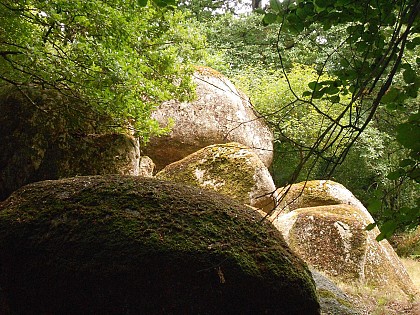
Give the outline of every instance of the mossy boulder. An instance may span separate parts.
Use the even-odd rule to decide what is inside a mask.
[[[213,190],[231,197],[242,203],[250,205],[268,212],[275,208],[275,187],[271,176],[268,170],[252,149],[238,143],[228,143],[208,146],[182,159],[167,166],[156,175],[157,178],[174,181]]]
[[[273,220],[273,224],[280,230],[291,248],[304,260],[316,269],[321,271],[333,279],[343,282],[374,287],[386,290],[392,289],[395,294],[404,297],[416,295],[417,291],[397,255],[386,240],[379,242],[375,239],[379,232],[377,228],[367,232],[365,228],[372,220],[361,210],[348,204],[333,205],[301,208],[280,216]]]
[[[164,102],[152,115],[162,126],[171,126],[171,132],[165,136],[153,137],[150,141],[142,150],[142,154],[149,156],[155,162],[158,171],[162,169],[167,165],[183,158],[209,145],[220,143],[237,142],[252,148],[268,168],[271,163],[273,155],[273,135],[263,118],[258,115],[250,103],[248,97],[242,93],[224,76],[211,68],[203,67],[198,67],[194,77],[196,85],[196,100],[188,103],[175,101]]]
[[[278,231],[271,224],[262,222],[257,212],[217,193],[155,179],[126,176],[92,176],[40,182],[24,186],[0,204],[0,314],[286,314],[319,314],[319,307],[312,278],[305,264],[291,252]]]
[[[343,204],[351,205],[364,212],[366,216],[373,220],[370,214],[359,200],[345,187],[341,184],[330,180],[310,180],[312,181],[301,182],[284,187],[278,188],[276,192],[278,206],[274,215],[284,214],[299,208]]]
[[[321,308],[321,315],[361,315],[359,308],[358,310],[359,305],[356,305],[348,295],[344,292],[333,282],[326,276],[315,269],[311,268],[312,275],[317,287],[317,291]]]
[[[138,172],[139,156],[139,148],[138,141],[129,135],[109,133],[104,126],[110,124],[109,118],[101,116],[75,98],[50,90],[37,87],[21,87],[19,91],[15,88],[3,86],[0,92],[0,201],[8,197],[14,190],[28,183],[48,179],[54,179],[71,176],[80,175],[113,174],[127,174],[134,175]]]

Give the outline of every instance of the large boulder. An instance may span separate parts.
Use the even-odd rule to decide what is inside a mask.
[[[11,192],[28,183],[42,180],[79,175],[112,174],[124,174],[137,175],[139,166],[139,148],[138,141],[129,135],[119,134],[109,134],[100,128],[98,121],[104,122],[104,118],[97,115],[89,108],[80,104],[79,100],[70,97],[66,97],[55,91],[32,87],[18,89],[2,87],[0,95],[0,200],[4,200]]]
[[[238,143],[229,143],[208,146],[188,156],[181,160],[166,166],[163,170],[156,174],[157,178],[198,186],[203,188],[212,189],[218,192],[229,196],[245,204],[261,209],[266,212],[272,211],[275,207],[275,186],[271,176],[268,170],[253,150]]]
[[[371,218],[371,216],[367,210],[359,200],[346,188],[342,184],[329,180],[312,180],[294,184],[284,187],[278,188],[276,192],[278,206],[277,207],[275,215],[284,214],[299,208],[341,204],[346,204],[354,206],[364,213],[367,217]]]
[[[126,176],[92,176],[40,182],[24,186],[0,204],[0,314],[148,314],[319,314],[319,307],[312,278],[305,264],[291,252],[278,231],[270,224],[262,222],[257,212],[217,193],[155,179]]]
[[[237,142],[245,145],[255,150],[258,155],[267,167],[271,164],[273,153],[273,134],[262,118],[257,115],[247,97],[239,91],[235,87],[230,81],[219,73],[209,68],[199,67],[194,76],[196,87],[197,100],[188,103],[175,101],[164,102],[152,115],[162,126],[171,125],[170,120],[174,121],[171,131],[167,136],[153,137],[147,146],[142,150],[142,154],[148,155],[155,162],[158,171],[171,163],[181,159],[194,152],[206,146],[218,143]]]
[[[366,285],[384,290],[391,288],[395,294],[404,297],[415,295],[417,291],[398,257],[386,239],[380,242],[375,239],[379,232],[378,228],[368,231],[364,228],[373,221],[365,212],[354,206],[346,204],[331,205],[300,208],[286,214],[272,217],[273,223],[282,233],[291,248],[303,259],[309,264],[336,280],[357,285]]]

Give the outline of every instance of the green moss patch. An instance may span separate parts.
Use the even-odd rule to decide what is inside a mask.
[[[289,249],[278,232],[269,223],[262,223],[258,213],[218,194],[159,180],[124,176],[93,176],[35,183],[21,188],[0,205],[0,280],[2,291],[0,313],[21,314],[320,314],[313,281],[307,268]]]
[[[247,159],[258,158],[250,154],[248,148],[237,143],[228,143],[226,144],[214,145],[204,148],[189,156],[177,162],[170,164],[155,176],[159,178],[187,184],[211,189],[223,194],[231,197],[243,203],[249,203],[249,193],[255,184],[254,176],[255,170],[253,165],[246,163]]]
[[[250,205],[261,209],[267,212],[272,210],[275,206],[272,194],[275,190],[274,184],[268,171],[257,155],[249,148],[238,143],[233,142],[224,144],[210,145],[188,156],[181,160],[166,166],[163,170],[156,174],[156,178],[168,180],[213,190],[230,197],[242,203]]]

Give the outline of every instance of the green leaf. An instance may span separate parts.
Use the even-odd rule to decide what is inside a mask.
[[[414,180],[418,183],[419,183],[420,179],[420,168],[417,168],[407,173],[407,176]]]
[[[176,0],[152,0],[158,7],[162,7],[163,8],[169,6],[175,6],[176,4]]]
[[[381,232],[376,238],[377,241],[379,242],[383,240],[384,239],[385,239],[386,234],[383,232]]]
[[[382,207],[382,203],[380,199],[376,198],[374,198],[370,200],[368,204],[368,211],[372,214],[374,214],[380,211]]]
[[[147,5],[148,1],[149,0],[137,0],[138,5],[142,7],[145,7]]]
[[[272,11],[277,12],[277,13],[281,11],[281,6],[279,0],[270,0],[270,7]]]
[[[316,0],[315,3],[316,6],[320,8],[327,8],[330,3],[330,1],[328,0]]]
[[[314,91],[313,96],[312,94],[313,99],[320,99],[325,95],[327,88],[321,88],[323,89]]]
[[[385,222],[380,228],[381,233],[376,237],[377,241],[380,241],[386,238],[390,238],[394,233],[397,227],[397,222],[394,220],[389,220]]]
[[[264,15],[263,22],[267,25],[275,23],[277,19],[277,15],[273,13],[268,13]]]
[[[389,180],[396,180],[401,177],[404,173],[405,172],[401,172],[401,169],[399,169],[390,173],[386,176]]]
[[[405,70],[403,73],[403,77],[404,81],[408,84],[414,83],[416,80],[417,76],[415,71],[410,67],[410,68]]]
[[[368,224],[365,228],[365,230],[369,231],[375,228],[377,224],[375,223],[372,223]]]
[[[387,104],[385,103],[390,103],[396,100],[401,92],[397,89],[395,88],[391,88],[391,89],[387,91],[385,95],[382,97],[381,102]]]
[[[402,167],[410,166],[415,164],[415,161],[414,161],[410,159],[405,159],[399,162],[399,166]]]
[[[309,83],[308,82],[308,86],[311,90],[315,90],[315,88],[319,88],[319,86],[320,86],[318,81],[313,81]]]
[[[334,86],[330,86],[326,88],[326,94],[333,95],[338,93],[339,91],[340,90],[336,87]]]
[[[287,17],[287,19],[289,23],[292,27],[290,30],[297,34],[298,33],[302,32],[304,29],[304,23],[302,19],[301,19],[297,16],[293,14],[289,14]]]
[[[340,96],[338,95],[334,95],[336,96],[333,96],[329,98],[332,103],[339,103],[340,101]]]
[[[407,46],[407,49],[411,50],[415,49],[417,45],[420,45],[420,37],[417,37],[407,43],[406,48]]]
[[[396,127],[397,135],[396,137],[397,141],[407,148],[412,150],[415,151],[420,151],[420,124],[415,121],[411,121],[401,124],[400,124]]]

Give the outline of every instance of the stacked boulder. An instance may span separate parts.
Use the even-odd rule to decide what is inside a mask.
[[[47,91],[27,91],[38,106],[32,107],[25,100],[25,95],[13,92],[2,98],[0,106],[4,114],[0,132],[0,177],[5,200],[0,203],[0,283],[0,314],[76,314],[80,313],[105,314],[236,314],[321,314],[313,278],[305,263],[290,250],[280,233],[253,208],[243,203],[269,210],[275,207],[274,185],[266,166],[272,162],[272,134],[255,114],[247,101],[235,91],[223,92],[233,105],[232,112],[217,112],[223,107],[224,99],[214,108],[201,108],[200,115],[210,111],[207,117],[221,115],[215,126],[221,129],[213,133],[201,125],[198,129],[177,125],[195,134],[200,130],[211,135],[204,142],[199,134],[196,147],[183,140],[177,143],[178,148],[186,143],[179,156],[185,159],[172,166],[173,158],[169,144],[163,144],[163,156],[169,159],[166,163],[156,159],[157,169],[167,166],[157,177],[176,180],[182,184],[152,178],[154,160],[138,154],[138,141],[129,135],[110,135],[106,133],[95,133],[95,126],[69,126],[65,116],[48,117],[49,109],[61,102],[51,102],[56,96]],[[217,85],[234,89],[233,85],[222,77],[214,78],[200,72],[197,77],[208,80],[208,86]],[[201,106],[220,96],[208,95],[201,99]],[[94,174],[101,176],[80,176],[63,179],[56,178]],[[19,164],[25,170],[19,178]],[[13,118],[15,112],[23,113]],[[227,196],[210,191],[216,190]],[[229,126],[221,128],[227,121]],[[190,116],[187,121],[194,122]]]
[[[403,296],[412,296],[418,294],[416,289],[400,260],[387,240],[375,241],[379,231],[377,227],[370,231],[366,231],[366,226],[375,221],[360,201],[348,190],[342,185],[332,181],[315,180],[296,184],[278,189],[277,193],[279,206],[270,215],[269,219],[283,235],[291,248],[310,265],[326,274],[337,281],[387,290],[392,286],[394,293]]]
[[[5,268],[0,278],[9,295],[0,300],[0,311],[26,312],[18,302],[26,295],[31,297],[31,307],[45,313],[61,312],[62,300],[75,294],[79,300],[73,310],[87,302],[95,312],[105,312],[115,305],[120,313],[127,306],[132,312],[177,313],[218,313],[319,314],[319,306],[315,296],[313,280],[303,261],[310,265],[316,278],[319,296],[327,290],[329,297],[320,300],[323,305],[331,305],[342,314],[355,314],[349,302],[344,301],[342,292],[329,281],[347,282],[384,288],[392,286],[404,296],[418,293],[388,241],[376,242],[377,229],[366,231],[365,227],[374,220],[360,201],[342,185],[329,181],[310,181],[277,189],[268,170],[273,157],[273,133],[253,109],[247,97],[237,90],[230,81],[212,69],[199,67],[195,75],[197,86],[197,99],[189,104],[173,101],[162,104],[152,115],[162,126],[173,125],[169,135],[153,138],[140,154],[138,140],[129,135],[96,134],[94,126],[83,126],[84,134],[77,134],[78,126],[61,130],[53,126],[69,123],[61,117],[50,120],[42,113],[51,106],[51,95],[46,99],[39,97],[39,110],[27,111],[24,97],[15,93],[0,97],[0,108],[5,114],[0,120],[0,201],[21,186],[30,182],[81,175],[102,175],[44,182],[23,187],[0,205],[0,254],[0,262]],[[46,277],[44,264],[55,272],[49,287],[39,282],[44,291],[32,292],[33,283]],[[260,299],[252,299],[252,282],[265,289]],[[69,288],[60,287],[60,281],[78,273]],[[132,292],[145,292],[150,288],[149,298],[143,299]],[[148,310],[146,302],[154,299],[156,293],[158,303]],[[92,284],[79,292],[85,276]],[[9,281],[15,272],[20,287]],[[34,262],[29,269],[33,274],[25,272],[28,260]],[[21,120],[12,117],[15,111],[21,112]],[[149,274],[139,270],[138,265],[151,270]],[[64,243],[68,246],[64,250],[55,247]],[[51,294],[55,297],[52,303],[46,302]],[[98,238],[91,233],[90,229],[97,231]],[[36,247],[39,253],[26,250]],[[24,172],[16,173],[20,164]],[[13,239],[18,239],[20,244],[17,248]],[[186,278],[187,286],[179,286]],[[191,275],[191,266],[198,274]],[[274,239],[258,244],[268,237]]]
[[[203,70],[196,75],[198,98],[194,103],[178,103],[174,101],[162,105],[154,115],[162,123],[167,122],[169,118],[174,118],[174,125],[170,134],[162,139],[153,139],[144,150],[148,155],[157,160],[158,170],[156,177],[214,190],[256,208],[283,234],[290,247],[317,272],[321,272],[334,281],[385,289],[391,286],[404,297],[416,295],[417,291],[395,252],[386,240],[379,242],[375,239],[379,232],[377,228],[367,232],[365,227],[374,220],[360,201],[342,185],[331,181],[310,181],[276,189],[266,167],[270,165],[272,158],[271,133],[267,132],[268,126],[261,127],[262,121],[254,116],[246,116],[237,112],[238,104],[243,104],[247,99],[231,85],[227,79],[214,72]],[[233,131],[247,132],[250,136],[244,138]],[[258,139],[258,148],[252,141],[248,139]],[[232,125],[232,117],[236,117],[236,124]],[[233,113],[226,112],[229,108],[233,108]],[[259,124],[258,128],[253,124],[256,120]],[[248,106],[241,105],[248,111]],[[246,126],[250,129],[239,129]]]
[[[152,138],[148,145],[142,149],[142,153],[152,158],[158,170],[163,169],[166,165],[179,160],[209,145],[236,142],[240,143],[253,149],[267,167],[271,164],[273,155],[273,134],[264,121],[254,110],[248,98],[242,93],[225,77],[213,69],[198,66],[194,76],[197,98],[191,102],[170,101],[161,105],[152,115],[162,126],[172,125],[171,131],[168,135]]]
[[[268,170],[253,150],[238,143],[228,143],[208,146],[188,156],[181,160],[166,166],[163,170],[156,174],[157,178],[169,180],[214,190],[218,192],[231,197],[242,203],[261,209],[266,212],[272,211],[275,207],[275,186],[272,178]]]

